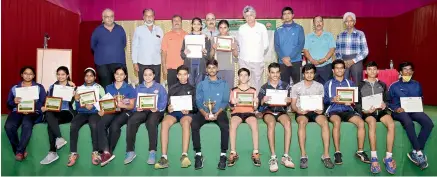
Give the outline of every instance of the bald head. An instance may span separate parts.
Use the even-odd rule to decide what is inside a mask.
[[[215,29],[216,21],[215,15],[213,13],[209,13],[207,14],[205,19],[206,19],[207,28],[211,30],[214,29]]]
[[[104,25],[108,26],[112,26],[114,22],[114,13],[111,9],[107,8],[108,9],[103,10],[102,14],[102,18]]]

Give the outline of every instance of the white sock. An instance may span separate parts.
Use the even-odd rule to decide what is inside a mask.
[[[342,153],[340,151],[336,151],[335,153]]]
[[[181,154],[187,156],[188,156],[188,154],[184,152],[184,153]]]
[[[290,156],[287,154],[282,155],[285,157],[286,157]]]
[[[329,155],[325,157],[323,154],[321,158],[323,160],[326,158],[330,158]]]
[[[258,150],[253,150],[253,152],[254,154],[259,153]]]
[[[166,160],[167,159],[167,155],[162,155],[162,158],[163,156]]]
[[[196,152],[196,156],[197,155],[201,156],[202,155],[201,152]]]
[[[232,151],[229,153],[233,154],[236,154],[236,151]]]
[[[386,152],[386,158],[392,158],[392,153],[388,152]]]
[[[363,151],[362,150],[358,150],[357,153],[362,153]]]
[[[276,155],[272,155],[271,158],[272,159],[276,159],[277,158]]]
[[[301,159],[304,158],[308,158],[308,156],[302,156]]]
[[[417,151],[417,155],[423,155],[422,151]]]
[[[417,153],[417,151],[415,150],[411,151],[414,153]]]
[[[226,153],[220,153],[220,156],[226,156]]]
[[[377,158],[377,151],[371,151],[371,157]]]

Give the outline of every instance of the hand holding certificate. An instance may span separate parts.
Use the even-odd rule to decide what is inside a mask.
[[[412,112],[423,112],[423,108],[422,97],[401,97],[400,100],[401,104],[401,108],[403,108],[405,112],[409,113]]]
[[[266,96],[270,97],[270,99],[267,103],[272,106],[285,106],[287,105],[286,98],[287,100],[288,91],[286,90],[281,90],[267,89],[266,94]]]
[[[300,96],[299,99],[300,105],[300,109],[304,110],[305,111],[310,111],[323,110],[323,96],[321,95],[306,95],[304,96]]]
[[[170,98],[170,102],[172,106],[174,112],[175,111],[189,111],[193,110],[192,100],[192,96],[190,95],[186,95],[182,96],[171,96]]]
[[[62,98],[58,97],[46,97],[45,106],[45,107],[47,111],[60,112],[62,105]]]
[[[381,108],[383,102],[382,95],[383,94],[374,94],[376,95],[365,96],[367,97],[362,97],[362,109],[366,111],[373,109],[371,108],[376,109]]]

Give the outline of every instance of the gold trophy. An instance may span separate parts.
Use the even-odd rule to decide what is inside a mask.
[[[204,106],[208,108],[209,110],[209,118],[213,118],[214,116],[212,112],[213,109],[216,103],[215,101],[211,101],[209,98],[208,101],[204,102]]]
[[[116,105],[117,105],[116,111],[118,112],[121,111],[121,108],[118,107],[118,103],[123,101],[124,97],[124,95],[120,95],[119,91],[116,96],[115,94]]]

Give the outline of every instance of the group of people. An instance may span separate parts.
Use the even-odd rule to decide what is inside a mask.
[[[32,67],[24,67],[20,72],[22,79],[17,85],[13,86],[9,94],[7,104],[11,111],[5,124],[5,128],[17,161],[21,161],[27,157],[26,147],[30,138],[34,124],[40,121],[42,116],[47,123],[50,145],[49,153],[40,164],[50,164],[59,158],[56,151],[67,144],[60,131],[59,124],[71,122],[70,133],[70,153],[68,166],[73,166],[79,157],[77,146],[79,129],[88,122],[90,127],[93,151],[92,156],[92,164],[104,166],[116,157],[113,153],[119,139],[122,126],[127,125],[126,134],[126,155],[123,163],[129,164],[136,158],[135,141],[139,126],[144,122],[148,131],[149,153],[147,163],[153,165],[158,169],[167,168],[169,161],[167,157],[170,127],[179,122],[182,128],[182,142],[181,167],[189,167],[191,163],[188,153],[191,132],[194,152],[194,169],[201,169],[204,164],[200,138],[200,128],[207,123],[216,123],[220,128],[221,136],[221,149],[218,167],[220,169],[235,165],[239,157],[236,148],[237,129],[240,124],[246,122],[252,130],[253,151],[251,157],[254,166],[261,166],[258,139],[258,117],[267,124],[269,149],[271,154],[268,164],[271,172],[278,172],[278,162],[289,168],[295,168],[294,162],[289,155],[291,139],[291,119],[288,111],[291,106],[298,124],[298,135],[301,154],[300,168],[308,168],[308,159],[305,149],[306,125],[310,122],[316,122],[322,129],[323,152],[320,160],[327,169],[343,163],[340,147],[340,130],[341,122],[350,122],[357,126],[357,150],[355,156],[364,163],[370,163],[370,171],[378,174],[381,170],[376,149],[376,122],[381,122],[388,128],[386,154],[383,162],[387,171],[393,175],[396,171],[396,163],[392,156],[395,131],[394,119],[401,122],[413,147],[407,155],[411,161],[424,170],[428,165],[426,156],[423,150],[433,127],[433,121],[423,112],[407,113],[400,104],[400,97],[423,97],[420,84],[412,78],[414,67],[412,63],[406,62],[400,64],[399,71],[402,77],[388,88],[385,84],[377,79],[378,71],[376,62],[368,62],[365,69],[368,79],[362,80],[363,59],[369,54],[364,33],[354,28],[356,18],[353,13],[346,13],[343,18],[347,28],[344,32],[340,33],[336,43],[331,33],[323,31],[323,19],[320,15],[314,18],[315,31],[305,38],[302,27],[293,21],[294,11],[288,6],[281,11],[284,24],[275,31],[275,49],[278,54],[278,61],[268,65],[268,82],[261,86],[261,80],[264,64],[264,53],[268,47],[266,27],[255,20],[256,13],[253,7],[248,6],[242,11],[247,23],[240,27],[237,39],[233,40],[230,52],[218,51],[214,38],[218,36],[228,36],[229,24],[226,20],[221,20],[215,28],[216,19],[213,14],[207,14],[206,19],[207,28],[203,30],[201,18],[193,18],[191,35],[205,35],[205,46],[202,58],[186,58],[190,51],[185,48],[184,36],[188,34],[181,29],[181,16],[175,15],[172,19],[172,30],[164,35],[159,26],[154,25],[154,12],[151,8],[143,11],[145,25],[137,27],[134,35],[132,49],[132,58],[141,83],[134,88],[126,82],[127,74],[124,58],[124,51],[117,48],[126,46],[126,37],[122,27],[114,23],[114,13],[108,9],[103,12],[102,17],[104,23],[95,30],[92,36],[92,47],[94,51],[97,72],[91,68],[85,69],[83,87],[99,89],[97,97],[123,95],[125,99],[117,101],[117,106],[121,111],[114,113],[106,113],[92,104],[80,105],[80,96],[76,92],[71,101],[62,101],[61,112],[52,112],[44,106],[46,96],[52,96],[55,85],[77,87],[70,79],[68,68],[62,66],[57,69],[57,81],[46,92],[43,86],[35,82],[35,73]],[[30,113],[20,113],[16,110],[22,99],[16,96],[16,88],[38,86],[39,96],[35,103],[35,111]],[[337,87],[355,87],[358,86],[358,103],[341,101],[336,91]],[[323,109],[309,111],[302,108],[301,96],[323,96]],[[279,162],[275,150],[275,133],[276,121],[284,127],[284,152]],[[175,111],[170,97],[191,95],[192,110]],[[376,94],[383,94],[383,101],[380,107],[363,110],[362,98]],[[142,109],[138,104],[138,94],[156,95],[157,99],[155,109]],[[270,104],[273,98],[267,93],[272,90],[285,92],[284,105]],[[250,106],[241,106],[237,95],[241,93],[254,95]],[[365,123],[370,127],[368,131],[371,151],[370,159],[364,150]],[[333,124],[332,135],[335,149],[334,163],[329,155],[330,133],[328,121]],[[161,122],[161,157],[156,161],[158,126]],[[169,86],[168,92],[160,82],[161,64]],[[239,62],[240,68],[237,72],[238,83],[234,83],[234,62]],[[412,121],[418,122],[422,127],[418,137]],[[301,50],[310,63],[302,66]],[[19,141],[17,130],[21,124],[22,132]],[[97,75],[102,85],[95,83]],[[330,59],[335,53],[337,60]],[[227,153],[230,138],[230,153]],[[229,118],[227,112],[228,107],[231,113]],[[290,85],[290,77],[294,84]]]

